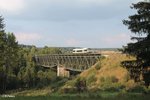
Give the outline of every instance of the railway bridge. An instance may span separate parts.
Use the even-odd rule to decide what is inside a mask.
[[[44,55],[44,54],[42,55],[36,55],[33,57],[36,64],[44,67],[51,68],[56,68],[57,70],[57,76],[68,76],[70,70],[71,71],[76,71],[81,72],[89,68],[97,62],[98,62],[101,56],[101,54],[48,54]],[[67,75],[64,74],[67,73]]]

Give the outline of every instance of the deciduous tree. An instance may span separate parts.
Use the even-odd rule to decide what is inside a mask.
[[[17,69],[17,60],[18,44],[14,35],[12,34],[14,33],[8,33],[8,34],[4,31],[4,27],[5,25],[3,23],[3,19],[0,15],[0,81],[1,79],[0,86],[0,92],[3,93],[7,87],[7,85],[8,83],[10,87],[10,82],[13,82],[8,80],[11,79],[9,80],[13,80],[17,72],[16,73]]]

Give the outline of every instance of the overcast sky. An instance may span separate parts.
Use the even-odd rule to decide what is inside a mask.
[[[5,28],[6,32],[13,32],[17,38],[17,41],[21,44],[28,44],[35,45],[39,47],[47,46],[64,47],[81,47],[100,48],[104,48],[121,47],[129,42],[130,42],[130,37],[132,36],[131,32],[127,28],[127,27],[122,24],[122,20],[127,19],[129,15],[135,14],[135,11],[130,9],[131,4],[141,0],[0,0],[0,15],[4,16],[6,26]]]

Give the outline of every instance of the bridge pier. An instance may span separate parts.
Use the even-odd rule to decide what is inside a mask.
[[[59,64],[57,66],[57,76],[66,77],[70,77],[70,72],[65,69],[65,67]]]

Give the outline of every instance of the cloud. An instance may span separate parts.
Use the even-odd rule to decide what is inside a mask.
[[[119,47],[124,44],[131,38],[125,34],[116,34],[119,33],[123,33],[123,32],[127,33],[127,28],[123,29],[122,20],[130,15],[131,15],[132,11],[129,6],[134,2],[138,1],[140,0],[0,0],[0,10],[4,11],[3,15],[5,19],[6,23],[6,29],[15,33],[19,42],[25,44],[34,44],[38,46],[40,45],[67,46],[100,47]],[[71,32],[75,33],[77,34],[66,34]],[[107,37],[103,32],[104,33],[108,33]],[[16,12],[20,12],[17,15]],[[45,34],[38,34],[43,33]]]
[[[13,12],[20,11],[24,6],[24,0],[0,0],[0,10],[4,11]]]
[[[9,17],[14,19],[29,20],[39,20],[58,21],[83,20],[99,20],[111,18],[119,16],[124,15],[129,12],[129,7],[132,2],[136,1],[138,0],[125,0],[127,1],[122,0],[5,0],[7,1],[22,1],[21,5],[24,6],[24,10],[19,14],[16,16],[11,16]],[[10,8],[15,9],[15,7],[18,7],[19,3],[17,6],[11,7]],[[10,3],[10,4],[14,5],[18,2],[13,2],[15,3]],[[21,8],[17,8],[18,11]],[[9,6],[7,7],[9,8]]]
[[[38,40],[41,40],[43,38],[40,34],[36,33],[15,33],[15,35],[17,39],[19,42],[19,43],[30,44],[37,42],[41,42]]]

